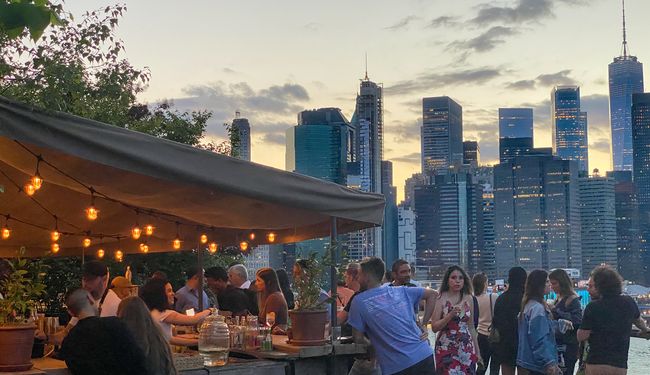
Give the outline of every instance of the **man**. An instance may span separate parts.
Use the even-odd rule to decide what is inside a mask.
[[[393,264],[391,270],[392,282],[392,286],[405,286],[412,287],[417,286],[411,282],[411,268],[410,264],[406,261],[402,259],[397,259]]]
[[[117,276],[112,280],[111,284],[112,288],[111,289],[121,300],[126,298],[130,296],[137,296],[137,287],[130,282],[126,277],[121,276]]]
[[[69,312],[79,321],[64,340],[59,354],[73,374],[119,375],[136,374],[146,374],[144,354],[124,324],[116,317],[98,318],[98,310],[95,304],[95,300],[86,289],[77,289],[70,294],[66,301]]]
[[[352,262],[348,264],[344,278],[347,288],[352,289],[355,293],[360,290],[359,275],[360,267],[359,263]]]
[[[362,292],[355,297],[351,305],[348,321],[353,328],[355,342],[367,344],[367,340],[364,334],[368,336],[374,349],[383,374],[426,375],[435,373],[433,351],[427,339],[428,333],[426,327],[422,327],[417,324],[412,306],[422,299],[426,300],[424,321],[427,322],[431,319],[437,294],[434,290],[414,287],[394,287],[380,286],[385,270],[385,265],[381,259],[374,257],[364,259],[361,263],[360,281]]]
[[[233,313],[233,315],[243,315],[249,312],[249,298],[244,290],[240,289],[228,284],[228,274],[224,267],[213,267],[206,270],[205,275],[208,287],[217,297],[219,309],[223,311],[229,311]]]
[[[235,287],[242,289],[250,289],[251,283],[248,279],[248,274],[247,269],[244,265],[240,264],[235,264],[229,268],[228,273],[228,277],[231,284]]]
[[[203,305],[203,309],[199,309],[199,301],[198,292],[199,284],[203,275],[204,271],[196,266],[191,266],[186,272],[187,281],[185,286],[184,286],[175,293],[176,299],[175,309],[177,312],[184,313],[188,310],[193,309],[198,312],[206,309],[210,307],[207,294],[204,290],[202,294]]]

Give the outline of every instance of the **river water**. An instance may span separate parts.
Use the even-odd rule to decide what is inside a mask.
[[[646,375],[650,374],[650,340],[635,338],[631,338],[629,355],[628,360],[628,375]]]

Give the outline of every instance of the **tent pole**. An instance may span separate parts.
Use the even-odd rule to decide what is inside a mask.
[[[198,300],[199,312],[204,310],[208,306],[203,306],[203,291],[204,287],[203,282],[204,277],[203,276],[203,256],[200,239],[197,245],[197,266],[199,274],[200,274],[198,288],[198,297],[197,295]]]
[[[337,227],[337,217],[331,217],[330,246],[331,249],[330,254],[330,277],[331,295],[334,296],[337,292],[337,276],[336,267],[338,258]],[[336,302],[337,298],[333,298],[331,304],[330,331],[331,329],[332,348],[333,352],[331,358],[331,369],[330,373],[336,375],[336,354],[334,349],[335,331],[334,327],[338,327],[339,325],[337,321],[337,306]]]

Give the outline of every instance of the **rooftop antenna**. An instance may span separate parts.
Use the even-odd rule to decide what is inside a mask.
[[[235,119],[239,119],[241,114],[240,115],[240,111],[236,111],[235,114]]]
[[[627,47],[626,28],[625,9],[625,0],[622,0],[623,20],[623,57],[627,57],[628,55]]]
[[[367,81],[369,80],[368,75],[368,66],[367,51],[365,54],[365,80]]]

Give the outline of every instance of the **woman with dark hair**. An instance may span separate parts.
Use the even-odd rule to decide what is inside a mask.
[[[152,319],[149,309],[141,298],[133,296],[125,298],[121,301],[118,307],[117,315],[125,324],[135,339],[138,345],[145,355],[145,367],[150,375],[173,375],[177,374],[169,344],[163,335],[159,327]]]
[[[146,304],[150,311],[152,318],[160,327],[164,337],[171,345],[190,346],[197,346],[198,340],[184,338],[172,335],[172,325],[193,326],[199,324],[212,312],[209,308],[192,316],[185,315],[177,312],[172,308],[174,301],[174,292],[171,284],[164,279],[152,279],[148,280],[140,290],[140,297]]]
[[[518,373],[536,375],[542,374],[551,375],[563,374],[558,366],[558,357],[555,339],[555,331],[550,311],[544,299],[544,295],[550,293],[550,285],[547,272],[542,270],[534,270],[528,275],[518,323],[518,336],[519,340],[517,358]]]
[[[274,314],[274,321],[272,328],[278,327],[286,331],[288,318],[288,308],[287,303],[280,289],[277,273],[271,268],[262,268],[257,271],[255,286],[258,293],[259,307],[259,323],[266,325],[269,314]]]
[[[468,274],[460,267],[455,265],[448,268],[443,277],[440,289],[440,295],[436,303],[432,317],[431,322],[433,332],[438,332],[435,349],[436,373],[441,374],[455,373],[476,374],[476,365],[480,360],[480,355],[473,315],[475,310],[472,292],[472,285]]]
[[[563,334],[558,332],[555,337],[559,356],[558,361],[564,375],[573,375],[578,356],[579,346],[576,335],[576,331],[582,322],[582,309],[579,296],[575,293],[572,282],[566,271],[562,269],[555,269],[549,275],[552,290],[555,292],[557,297],[551,310],[553,319],[565,319],[571,321],[574,329]]]
[[[648,328],[640,313],[636,303],[630,296],[622,295],[623,281],[620,275],[614,270],[607,266],[599,266],[592,272],[590,282],[592,282],[599,298],[589,303],[585,309],[581,327],[576,335],[579,341],[589,340],[589,348],[586,361],[586,374],[604,374],[623,375],[627,373],[627,363],[632,325],[633,324],[640,328],[642,333],[648,333]]]
[[[290,285],[288,274],[285,269],[277,269],[276,272],[279,282],[280,288],[282,292],[286,302],[289,310],[294,309],[294,296],[292,291]]]
[[[517,317],[521,308],[527,274],[525,270],[521,267],[514,267],[509,270],[507,290],[496,299],[492,324],[492,329],[490,333],[491,343],[494,350],[494,358],[500,365],[502,375],[515,375],[516,361],[518,348]]]

